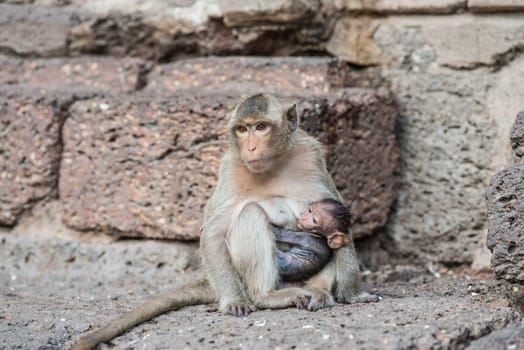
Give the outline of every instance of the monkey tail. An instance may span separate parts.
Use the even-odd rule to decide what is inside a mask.
[[[94,349],[98,344],[107,342],[129,329],[164,313],[176,310],[184,306],[214,303],[216,300],[215,293],[211,288],[207,280],[202,280],[182,287],[172,292],[159,295],[145,302],[134,309],[111,321],[106,325],[87,334],[81,337],[71,350],[87,350]]]

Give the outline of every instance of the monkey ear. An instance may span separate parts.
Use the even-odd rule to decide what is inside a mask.
[[[331,234],[327,236],[328,241],[327,239],[328,246],[332,249],[338,249],[344,246],[352,240],[345,234],[339,231],[335,231],[337,232]]]
[[[293,132],[297,129],[298,123],[298,116],[296,106],[296,104],[294,104],[287,108],[286,112],[286,116],[288,123],[290,131]]]

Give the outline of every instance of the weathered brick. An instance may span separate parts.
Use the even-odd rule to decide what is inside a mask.
[[[0,76],[0,84],[47,90],[60,90],[69,94],[79,93],[114,94],[132,91],[143,86],[143,74],[150,68],[146,63],[138,59],[126,58],[115,59],[110,57],[86,56],[72,58],[24,59],[16,57],[0,55],[0,65],[2,69]]]
[[[52,97],[46,96],[39,96],[35,93],[36,97],[28,95],[10,94],[3,91],[0,98],[0,225],[14,225],[21,214],[27,209],[31,208],[37,201],[55,196],[56,192],[61,149],[60,132],[63,119],[60,108],[62,102]]]
[[[349,80],[356,85],[358,77],[347,66],[342,64],[336,59],[324,57],[276,57],[272,58],[256,57],[242,57],[235,56],[221,58],[215,57],[184,60],[169,64],[155,66],[148,76],[148,84],[145,90],[157,94],[169,95],[181,90],[195,89],[202,93],[207,92],[211,93],[228,91],[235,94],[248,94],[262,91],[284,95],[311,94],[326,93],[344,85]]]

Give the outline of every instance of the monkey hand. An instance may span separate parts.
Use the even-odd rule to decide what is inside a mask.
[[[251,313],[257,311],[257,308],[249,302],[240,300],[238,301],[229,302],[222,307],[220,307],[220,311],[228,315],[232,315],[238,317],[247,316]]]
[[[312,295],[308,304],[307,309],[310,311],[316,311],[323,308],[330,307],[334,305],[334,301],[333,298],[329,292],[325,290],[319,289],[313,289],[312,291],[311,289]]]

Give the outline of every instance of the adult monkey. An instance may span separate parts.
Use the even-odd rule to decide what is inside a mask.
[[[358,300],[360,291],[358,262],[352,242],[335,252],[334,257],[319,273],[303,283],[303,288],[294,287],[276,290],[279,280],[277,263],[274,254],[276,247],[275,239],[271,227],[272,223],[296,230],[296,218],[313,202],[325,198],[333,198],[341,201],[341,197],[326,169],[323,148],[319,142],[297,127],[298,120],[295,106],[284,104],[271,95],[259,94],[244,99],[230,114],[228,125],[229,148],[221,162],[216,189],[206,205],[201,245],[203,267],[207,274],[207,279],[154,298],[105,326],[81,338],[74,349],[91,349],[99,343],[108,341],[132,327],[165,312],[184,306],[218,301],[219,310],[224,313],[239,316],[247,315],[259,308],[281,308],[295,306],[313,311],[333,304],[333,291],[337,301],[346,303]]]

